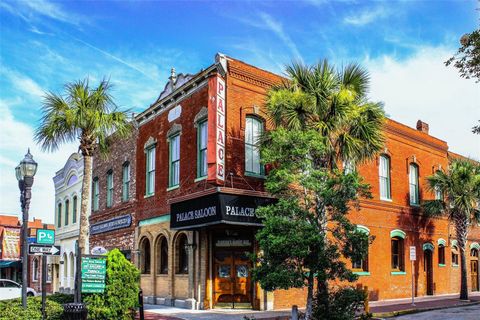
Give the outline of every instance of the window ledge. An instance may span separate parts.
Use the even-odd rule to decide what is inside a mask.
[[[165,190],[167,191],[171,191],[179,188],[181,186],[178,185],[173,186],[169,187]]]
[[[251,172],[245,171],[245,176],[257,178],[262,179],[266,179],[266,176],[262,174],[259,174]]]
[[[443,264],[438,264],[439,267],[445,267],[447,265]]]
[[[353,271],[354,274],[361,276],[370,276],[370,272],[366,271]]]
[[[457,264],[452,264],[452,267],[457,268],[460,266]]]
[[[194,178],[194,182],[198,182],[204,180],[206,180],[207,176],[202,176],[204,177],[199,177],[195,179]]]
[[[152,275],[149,273],[143,273],[142,272],[141,277],[149,277]]]
[[[420,206],[420,204],[414,203],[410,203],[411,208],[412,207],[419,208]]]
[[[150,194],[146,194],[145,193],[144,198],[149,198],[155,195],[154,194],[154,193]]]
[[[392,199],[390,198],[386,198],[380,197],[380,200],[383,201],[392,202]]]
[[[393,271],[392,270],[391,275],[406,275],[406,272],[404,271]]]

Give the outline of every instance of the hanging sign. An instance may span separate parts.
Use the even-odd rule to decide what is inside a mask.
[[[223,79],[217,76],[216,102],[216,167],[216,177],[218,180],[225,181],[225,115],[226,111],[225,106],[225,83]]]

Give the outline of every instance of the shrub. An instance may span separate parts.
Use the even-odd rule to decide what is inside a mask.
[[[21,299],[15,299],[0,301],[0,320],[42,320],[41,307],[41,297],[29,297],[27,300],[27,309],[24,310],[22,307],[22,303]],[[46,303],[46,312],[48,320],[62,320],[63,309],[62,305],[59,303],[51,300],[47,298]]]
[[[135,315],[135,309],[138,305],[139,281],[140,272],[131,262],[130,263],[118,249],[114,249],[107,254],[106,269],[106,287],[103,293],[99,294],[84,294],[84,301],[87,305],[88,311],[88,318],[96,320],[127,320],[134,319]]]
[[[345,287],[329,292],[328,304],[316,304],[314,307],[314,319],[323,320],[323,319],[334,320],[347,320],[354,319],[356,314],[363,306],[366,296],[366,292],[359,288]],[[322,301],[326,300],[320,299]]]
[[[47,296],[47,299],[56,302],[60,304],[70,303],[74,302],[74,296],[73,294],[59,293],[58,292],[51,295]]]

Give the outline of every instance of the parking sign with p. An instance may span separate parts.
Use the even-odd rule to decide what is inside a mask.
[[[54,230],[40,229],[37,230],[37,235],[36,242],[39,244],[53,245],[55,242],[55,234]]]

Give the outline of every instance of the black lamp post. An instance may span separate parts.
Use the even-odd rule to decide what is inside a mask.
[[[21,195],[20,199],[22,211],[22,305],[25,310],[27,307],[27,284],[28,280],[27,276],[28,256],[27,240],[28,236],[28,213],[31,196],[31,188],[33,184],[35,172],[36,173],[38,164],[34,161],[29,149],[25,157],[15,169],[16,177],[19,183],[19,187]]]

